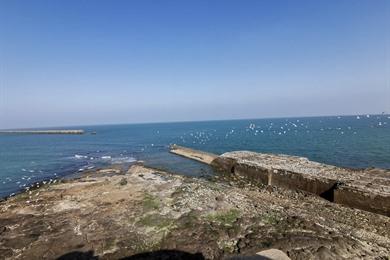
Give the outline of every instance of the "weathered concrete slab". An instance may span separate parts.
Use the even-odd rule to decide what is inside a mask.
[[[209,164],[215,168],[222,171],[246,177],[252,180],[263,184],[306,191],[317,195],[330,201],[356,208],[390,216],[390,170],[378,169],[355,170],[343,168],[311,161],[307,158],[294,156],[266,154],[247,151],[238,151],[225,153],[219,156],[183,147],[177,146],[171,152]]]
[[[316,194],[330,201],[352,207],[390,216],[390,171],[380,170],[380,174],[376,175],[371,171],[359,170],[355,170],[343,168],[311,161],[306,158],[286,155],[280,155],[264,154],[246,151],[224,153],[210,164],[217,168],[254,179],[264,184],[293,189],[297,189]]]

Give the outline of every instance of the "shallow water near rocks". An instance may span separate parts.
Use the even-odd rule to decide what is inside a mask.
[[[130,164],[137,160],[143,160],[147,165],[191,176],[209,175],[213,173],[209,167],[169,153],[169,144],[177,144],[218,154],[236,150],[247,150],[266,153],[278,153],[308,157],[311,160],[344,167],[361,168],[371,167],[390,168],[390,115],[361,115],[359,116],[291,118],[216,121],[169,123],[65,127],[62,129],[84,129],[86,133],[81,135],[0,135],[0,197],[6,196],[26,187],[32,183],[46,179],[62,177],[111,164]]]

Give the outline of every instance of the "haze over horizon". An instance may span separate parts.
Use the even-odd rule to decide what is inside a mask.
[[[206,122],[232,121],[264,120],[283,119],[293,119],[316,118],[327,118],[325,117],[333,118],[354,117],[359,118],[363,117],[384,116],[390,118],[390,113],[381,113],[363,113],[351,115],[317,115],[307,116],[303,115],[299,116],[288,116],[274,117],[240,118],[232,118],[210,119],[188,120],[159,121],[150,121],[128,122],[118,122],[87,124],[52,125],[44,125],[25,127],[20,127],[0,128],[0,131],[4,131],[33,130],[50,130],[58,128],[60,130],[66,128],[70,128],[66,130],[84,130],[82,129],[74,129],[77,128],[97,126],[108,126],[131,125],[162,124],[183,123]]]
[[[390,113],[390,9],[388,0],[374,1],[212,1],[163,1],[0,1],[0,129],[31,127],[176,121],[185,121],[300,116],[375,114]]]

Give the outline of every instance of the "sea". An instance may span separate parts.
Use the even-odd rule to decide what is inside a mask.
[[[10,196],[25,189],[34,183],[75,176],[85,171],[114,164],[129,165],[141,160],[146,165],[188,176],[195,177],[213,175],[213,170],[206,165],[169,153],[169,145],[176,144],[218,154],[230,151],[241,150],[269,153],[303,156],[315,161],[350,168],[366,168],[371,167],[390,168],[390,115],[366,115],[290,118],[256,119],[216,121],[161,123],[84,126],[56,128],[54,129],[84,129],[85,135],[42,135],[20,134],[0,134],[0,198]]]

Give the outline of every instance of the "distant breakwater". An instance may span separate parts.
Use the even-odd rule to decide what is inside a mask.
[[[84,134],[84,130],[3,130],[5,131],[0,131],[0,134],[70,134],[77,135]]]

